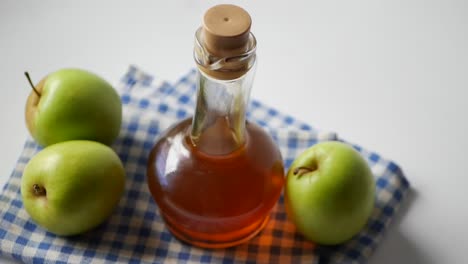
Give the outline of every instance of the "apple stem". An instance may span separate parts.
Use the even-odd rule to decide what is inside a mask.
[[[33,84],[30,77],[28,72],[25,72],[26,77],[29,82],[29,83],[34,91],[38,96],[42,96],[41,95],[37,90]]]
[[[293,172],[293,174],[299,177],[300,177],[305,174],[315,170],[317,169],[315,168],[301,167],[297,167]]]
[[[44,187],[37,185],[39,184],[34,184],[33,186],[34,194],[37,196],[44,196],[46,195],[46,191]]]

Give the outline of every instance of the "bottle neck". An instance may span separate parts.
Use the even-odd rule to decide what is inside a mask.
[[[212,78],[202,71],[198,71],[197,92],[197,98],[195,112],[192,122],[190,137],[193,145],[203,152],[210,155],[226,155],[236,150],[244,145],[246,141],[246,133],[245,129],[246,121],[246,116],[250,93],[255,73],[255,64],[242,76],[233,80],[221,80]]]
[[[218,47],[215,52],[210,50],[206,40],[205,31],[200,27],[195,35],[194,59],[198,66],[197,101],[190,134],[192,144],[201,151],[209,155],[226,155],[236,150],[244,145],[246,140],[246,134],[245,130],[247,106],[255,73],[256,57],[256,39],[250,32],[241,49],[231,49],[229,38],[216,44],[224,44]]]

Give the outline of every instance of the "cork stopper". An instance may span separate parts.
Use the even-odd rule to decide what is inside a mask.
[[[251,25],[251,17],[243,8],[234,5],[225,4],[212,7],[204,14],[203,24],[204,46],[213,55],[221,57],[228,56],[234,56],[246,51],[248,44]]]
[[[237,6],[224,4],[211,7],[205,14],[203,20],[203,25],[197,31],[195,37],[194,57],[199,69],[204,73],[213,78],[223,80],[230,80],[239,78],[248,72],[254,66],[256,55],[256,39],[250,31],[251,25],[251,19],[249,14],[243,9]]]

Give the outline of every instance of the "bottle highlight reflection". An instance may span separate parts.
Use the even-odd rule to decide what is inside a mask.
[[[204,26],[196,32],[195,59],[199,68],[196,107],[194,116],[176,124],[163,133],[150,153],[148,168],[148,185],[167,226],[176,237],[199,247],[216,248],[234,246],[247,240],[256,235],[266,224],[271,210],[279,198],[284,180],[284,170],[281,154],[270,136],[260,127],[246,120],[246,112],[256,64],[256,40],[250,32],[250,17],[243,9],[229,4],[212,7],[205,15]],[[230,23],[241,22],[248,18],[248,23],[241,23],[240,34],[233,29]],[[231,36],[225,32],[234,32]]]

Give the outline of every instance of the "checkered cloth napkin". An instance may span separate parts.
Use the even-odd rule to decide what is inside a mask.
[[[282,196],[270,215],[271,219],[263,231],[247,243],[236,247],[218,250],[207,250],[193,247],[174,238],[164,225],[157,207],[148,190],[145,175],[148,154],[160,132],[178,120],[189,116],[194,108],[196,71],[191,71],[174,85],[163,82],[157,84],[153,77],[132,66],[117,85],[124,107],[124,118],[121,133],[113,147],[123,161],[127,174],[126,191],[114,213],[103,225],[82,235],[66,238],[53,235],[35,224],[24,210],[20,194],[20,180],[25,164],[41,149],[29,138],[16,166],[0,197],[0,254],[27,263],[225,263],[364,263],[376,247],[408,191],[409,184],[396,164],[358,146],[353,146],[368,160],[376,179],[376,199],[375,208],[366,227],[350,241],[340,246],[328,247],[315,245],[296,233],[293,224],[287,219]],[[335,133],[321,132],[253,99],[249,109],[248,118],[264,127],[272,136],[280,148],[287,168],[303,150],[320,141],[340,140]]]

